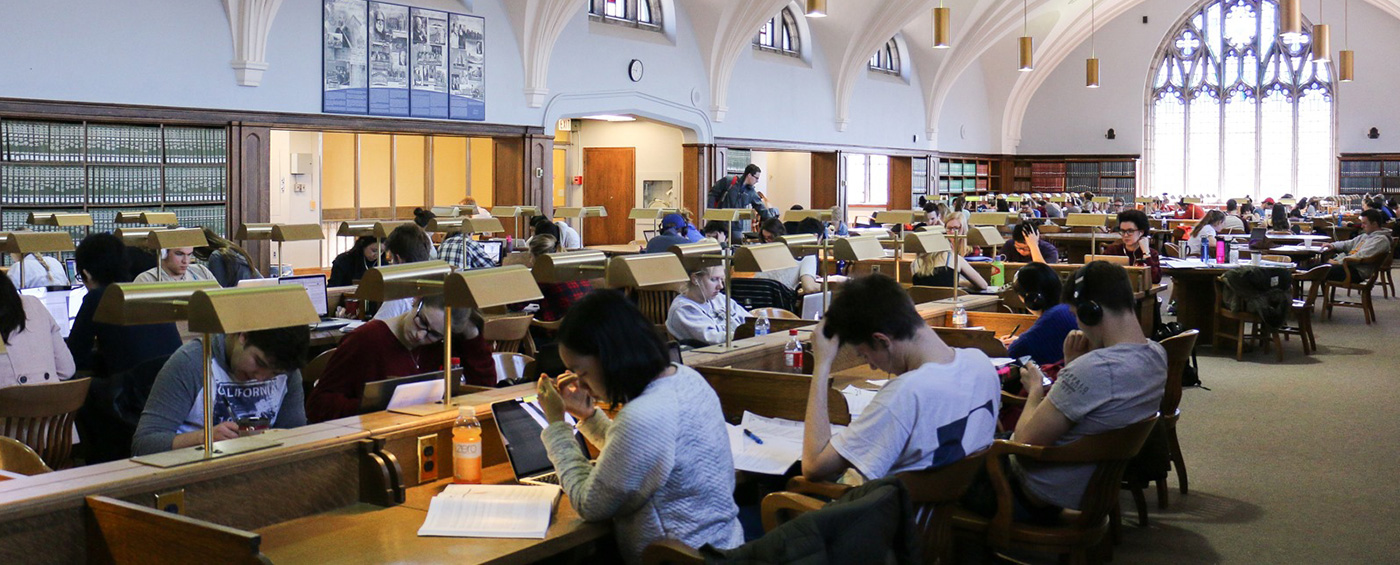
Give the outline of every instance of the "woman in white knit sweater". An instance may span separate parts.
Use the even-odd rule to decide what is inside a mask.
[[[696,548],[708,544],[729,549],[744,543],[733,494],[734,470],[719,398],[698,373],[686,366],[669,363],[667,351],[650,324],[633,304],[616,291],[594,291],[572,306],[558,333],[559,354],[570,371],[556,380],[541,376],[538,386],[540,403],[550,423],[542,433],[545,447],[573,507],[586,521],[612,520],[623,557],[628,563],[639,563],[642,551],[651,543],[673,538]],[[595,466],[574,440],[563,415],[566,411],[580,421],[579,430],[601,451]],[[595,398],[622,406],[613,420],[594,405]]]

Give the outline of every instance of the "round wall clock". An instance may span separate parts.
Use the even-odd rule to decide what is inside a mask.
[[[644,68],[643,67],[643,63],[639,59],[634,59],[630,61],[628,68],[628,77],[634,82],[639,82],[643,77]]]

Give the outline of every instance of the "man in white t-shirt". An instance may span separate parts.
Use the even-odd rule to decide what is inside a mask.
[[[923,320],[905,290],[891,278],[876,274],[850,280],[835,298],[822,323],[813,331],[814,373],[806,411],[802,466],[803,475],[812,480],[830,480],[852,467],[871,480],[902,472],[943,467],[991,445],[1000,406],[1000,383],[988,356],[976,349],[950,349]],[[878,392],[869,405],[846,429],[832,436],[827,401],[832,366],[840,345],[851,345],[873,368],[896,375]]]

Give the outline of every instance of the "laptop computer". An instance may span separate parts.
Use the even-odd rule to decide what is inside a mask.
[[[403,385],[424,382],[442,380],[442,374],[439,370],[420,374],[392,378],[365,383],[362,393],[359,410],[360,414],[387,410],[396,389]],[[454,369],[453,388],[454,397],[469,392],[460,382],[461,369]]]
[[[305,289],[315,310],[321,321],[311,326],[312,330],[319,331],[337,329],[348,324],[352,321],[328,316],[328,306],[327,277],[323,274],[310,275],[283,277],[278,279],[278,283],[283,285],[296,284],[302,285]]]
[[[496,240],[486,240],[478,242],[482,247],[486,255],[498,266],[502,260],[504,251],[504,240]]]
[[[258,278],[256,279],[245,279],[241,280],[236,283],[236,288],[254,288],[279,285],[279,279],[275,278]]]
[[[522,484],[547,485],[559,485],[558,476],[546,452],[540,433],[548,424],[535,396],[495,402],[491,406],[492,414],[498,429],[516,480]],[[584,453],[588,453],[587,445],[580,432],[575,429],[574,436]],[[572,426],[577,424],[573,417],[565,414],[566,421]]]

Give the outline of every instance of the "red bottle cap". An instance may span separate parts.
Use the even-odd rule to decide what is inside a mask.
[[[451,357],[451,362],[454,367],[456,366],[460,366],[461,365],[461,361],[459,357]]]
[[[789,335],[794,337],[798,335],[798,330],[796,329],[790,329],[789,331]]]

